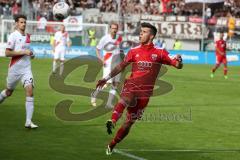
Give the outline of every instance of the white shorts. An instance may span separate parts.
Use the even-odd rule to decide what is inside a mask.
[[[27,71],[26,73],[21,74],[13,73],[9,72],[7,78],[7,88],[11,90],[14,90],[16,87],[19,81],[21,81],[22,84],[24,88],[29,85],[35,86],[34,85],[33,76],[31,71]]]
[[[66,60],[65,59],[66,48],[62,47],[58,48],[56,48],[54,54],[54,58],[55,60],[60,59],[62,61]]]
[[[109,64],[107,62],[103,68],[103,78],[107,77],[111,72],[112,70],[115,66],[116,65],[112,66]],[[120,82],[121,78],[121,73],[119,73],[119,74],[112,78],[107,81],[107,83],[118,82]]]

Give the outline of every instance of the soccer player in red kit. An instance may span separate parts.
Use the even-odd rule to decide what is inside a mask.
[[[121,116],[125,108],[127,109],[127,117],[126,119],[118,131],[116,135],[107,147],[106,152],[107,155],[111,155],[114,147],[127,135],[131,127],[136,120],[140,119],[142,115],[144,110],[148,103],[153,91],[154,85],[162,64],[170,65],[180,69],[182,68],[182,59],[180,55],[177,55],[175,58],[171,59],[168,54],[169,54],[166,50],[155,47],[153,43],[153,40],[157,32],[156,27],[148,23],[141,23],[141,29],[139,38],[140,40],[140,45],[134,48],[130,49],[123,62],[122,62],[114,68],[108,76],[103,79],[98,81],[97,88],[100,87],[100,88],[104,86],[108,80],[124,70],[125,67],[132,63],[132,72],[129,78],[125,80],[123,88],[121,92],[121,97],[119,101],[115,106],[113,110],[111,120],[108,120],[106,124],[108,134],[111,134],[114,127]]]
[[[215,42],[216,52],[216,64],[212,69],[211,78],[215,77],[214,76],[215,71],[218,69],[222,62],[224,66],[224,77],[225,79],[229,78],[227,76],[227,65],[226,50],[226,42],[223,38],[223,33],[220,33],[220,38],[219,40]]]

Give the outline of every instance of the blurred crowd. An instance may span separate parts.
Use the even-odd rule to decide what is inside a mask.
[[[162,15],[173,15],[196,16],[202,16],[202,4],[198,3],[199,4],[186,4],[184,0],[121,0],[121,12],[129,14],[139,14]],[[39,19],[40,17],[44,17],[48,20],[53,20],[52,10],[53,6],[58,0],[0,0],[0,15],[7,17],[7,16],[11,16],[17,14],[23,10],[30,10],[33,19]],[[67,0],[67,2],[71,8],[71,13],[76,15],[79,11],[83,11],[87,9],[92,8],[99,9],[100,12],[118,12],[118,0],[79,0],[81,1],[73,0]],[[220,16],[226,16],[227,12],[231,12],[234,16],[240,17],[240,0],[225,0],[225,1],[222,7],[217,6],[207,5],[206,9],[206,13],[209,18],[213,16],[219,17]],[[28,1],[28,8],[23,8],[23,1]]]

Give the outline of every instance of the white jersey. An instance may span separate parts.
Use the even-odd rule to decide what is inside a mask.
[[[30,49],[30,34],[27,34],[23,35],[18,31],[17,30],[10,34],[10,35],[8,38],[7,47],[5,48],[15,51],[22,51],[28,49]],[[21,74],[31,71],[31,62],[30,58],[32,57],[25,55],[19,55],[21,56],[16,56],[12,57],[9,66],[9,72]]]
[[[110,34],[108,34],[101,38],[101,39],[99,43],[96,47],[100,50],[103,50],[104,61],[103,74],[103,78],[104,78],[109,75],[113,68],[117,65],[122,61],[121,54],[119,46],[122,41],[122,37],[120,36],[115,39],[112,38]],[[112,83],[113,81],[116,82],[120,82],[121,75],[119,72],[119,74],[107,81],[109,82],[106,83]]]
[[[120,51],[119,45],[122,41],[122,37],[120,36],[115,39],[112,38],[110,34],[106,34],[108,35],[103,36],[100,41],[96,47],[97,49],[102,50],[103,50],[104,63],[106,64],[117,63],[121,62]]]
[[[66,48],[67,47],[67,43],[70,41],[68,32],[66,32],[62,33],[61,31],[57,31],[55,34],[54,38],[55,42],[56,48]]]

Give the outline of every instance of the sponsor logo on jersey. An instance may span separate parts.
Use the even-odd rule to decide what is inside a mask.
[[[148,68],[152,67],[152,63],[150,62],[144,61],[140,61],[137,63],[138,67],[140,67],[143,68],[141,67]]]
[[[152,60],[156,60],[157,58],[157,54],[152,54],[151,56]]]

